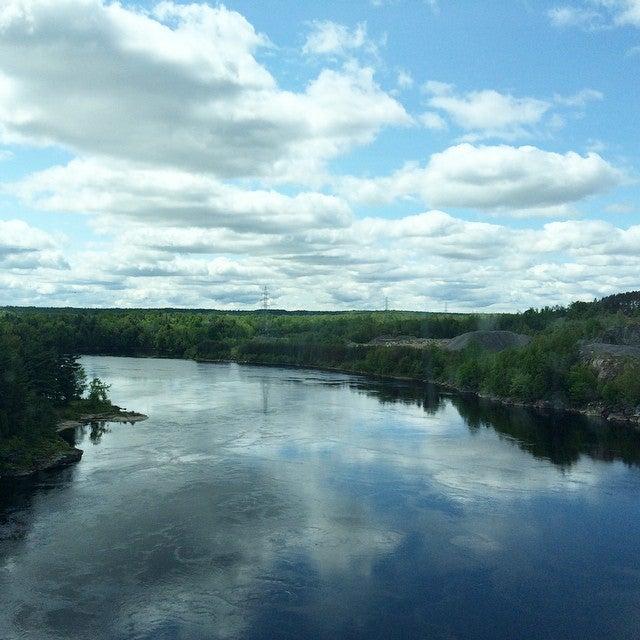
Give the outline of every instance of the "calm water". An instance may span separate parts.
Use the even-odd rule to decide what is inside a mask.
[[[85,453],[80,464],[31,482],[0,487],[0,636],[3,640],[64,638],[111,639],[325,638],[480,639],[635,639],[640,638],[640,436],[570,419],[547,419],[524,412],[492,408],[423,389],[319,372],[145,359],[84,358],[87,371],[111,382],[114,402],[149,414],[149,420],[135,425],[111,424],[78,430],[74,438]]]

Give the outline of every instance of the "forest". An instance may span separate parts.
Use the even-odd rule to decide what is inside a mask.
[[[603,340],[605,336],[636,329],[640,320],[640,292],[630,292],[587,303],[577,302],[565,307],[548,307],[511,314],[449,314],[394,311],[360,312],[219,311],[167,309],[111,309],[5,308],[0,313],[0,466],[25,451],[40,453],[63,445],[54,428],[61,414],[80,403],[87,386],[84,373],[78,362],[78,355],[150,356],[215,361],[310,366],[382,376],[410,378],[443,384],[460,390],[525,403],[545,402],[559,407],[582,408],[592,405],[632,415],[640,404],[640,370],[637,358],[619,358],[605,377],[583,356],[582,345]],[[448,338],[479,329],[509,330],[532,336],[528,345],[492,353],[473,345],[460,351],[448,351],[435,345],[419,348],[382,345],[370,342],[381,336],[410,336],[420,338]],[[94,380],[89,393],[97,394]]]
[[[41,462],[72,449],[57,433],[57,423],[64,418],[73,418],[86,411],[101,411],[112,407],[107,395],[108,386],[97,378],[87,383],[85,373],[78,361],[78,355],[62,346],[46,332],[46,323],[16,322],[15,317],[5,314],[0,320],[0,475],[7,471],[35,468]]]

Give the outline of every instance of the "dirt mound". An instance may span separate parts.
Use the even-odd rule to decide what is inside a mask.
[[[448,341],[447,347],[449,350],[458,351],[473,345],[477,346],[482,349],[495,352],[501,351],[506,349],[526,346],[532,340],[529,336],[509,331],[487,331],[482,330],[462,334]]]
[[[599,357],[628,358],[640,358],[640,346],[633,346],[625,344],[615,344],[600,342],[591,342],[583,345],[581,349],[582,354],[586,356]]]

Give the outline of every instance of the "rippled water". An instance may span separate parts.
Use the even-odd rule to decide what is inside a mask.
[[[523,411],[500,409],[414,386],[372,382],[361,378],[301,370],[202,364],[183,361],[85,357],[87,371],[111,382],[114,402],[150,414],[147,421],[133,425],[111,424],[78,430],[75,439],[86,454],[77,466],[30,481],[0,486],[0,636],[3,640],[63,638],[84,639],[352,638],[455,639],[635,639],[640,637],[640,437],[635,433],[574,419],[546,418]]]

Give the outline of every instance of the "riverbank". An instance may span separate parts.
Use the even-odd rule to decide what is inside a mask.
[[[499,405],[525,408],[547,414],[554,412],[561,414],[572,414],[604,420],[610,423],[629,426],[640,429],[640,410],[630,413],[610,408],[600,403],[593,403],[583,407],[567,405],[559,402],[552,402],[544,400],[526,401],[486,394],[439,380],[420,377],[383,374],[351,368],[337,367],[309,364],[279,362],[278,363],[248,359],[218,359],[194,358],[195,362],[200,363],[237,364],[246,365],[315,370],[350,375],[358,375],[383,380],[391,380],[433,385],[447,391],[474,397]]]
[[[104,412],[81,414],[75,418],[61,420],[57,423],[56,430],[58,433],[90,424],[94,422],[104,422],[135,423],[147,419],[148,415],[122,409],[114,406],[112,410]]]
[[[78,462],[82,457],[84,451],[72,446],[59,436],[40,438],[34,441],[26,441],[14,438],[1,444],[2,458],[0,465],[0,479],[26,477],[44,471],[48,471],[64,467]]]
[[[71,445],[59,435],[66,431],[97,422],[107,422],[134,423],[144,420],[149,417],[140,413],[129,411],[113,405],[101,411],[93,412],[81,412],[77,405],[70,409],[66,408],[65,417],[58,420],[53,437],[42,437],[34,441],[27,441],[15,438],[3,443],[2,460],[0,464],[0,478],[17,478],[26,477],[37,473],[61,468],[79,462],[84,454],[82,450]]]

